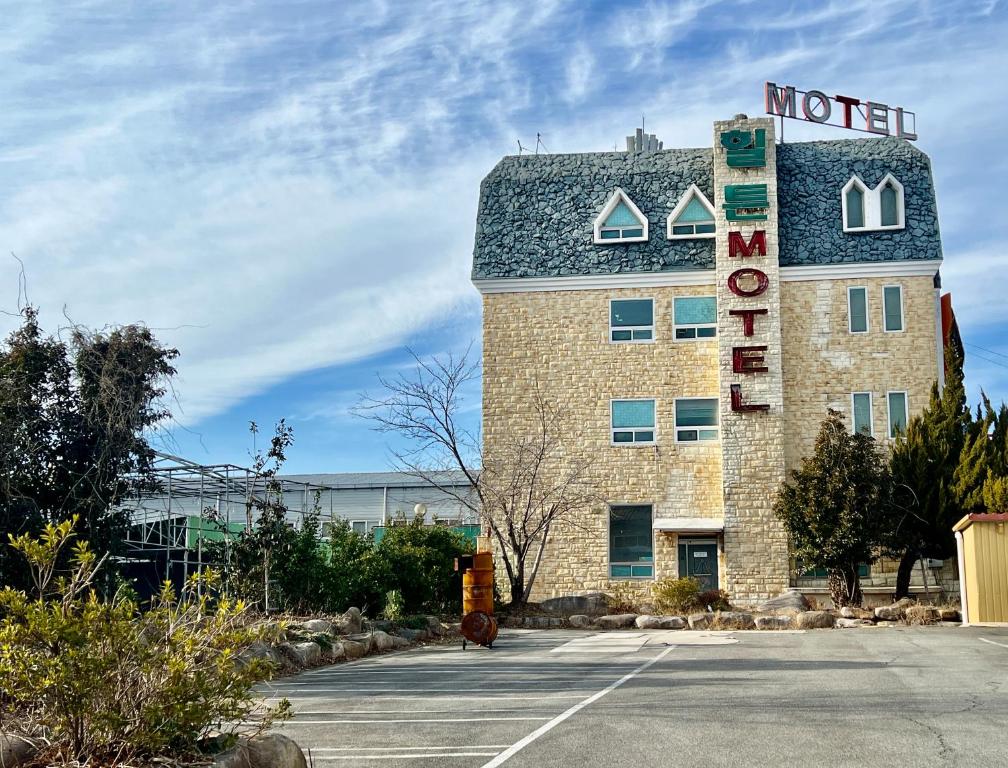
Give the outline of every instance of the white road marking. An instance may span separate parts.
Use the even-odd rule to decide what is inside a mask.
[[[540,721],[547,720],[547,717],[475,717],[473,718],[446,718],[412,719],[408,718],[398,719],[351,719],[329,720],[291,720],[284,723],[282,727],[286,728],[292,725],[349,724],[357,723],[362,724],[409,723],[437,723],[460,722],[496,722],[519,721]]]
[[[460,750],[493,749],[502,749],[507,748],[509,744],[500,744],[498,745],[462,745],[440,746],[386,747],[311,747],[313,753],[318,752],[370,752],[393,751],[403,752],[412,751],[431,751]]]
[[[672,651],[674,647],[668,647],[659,654],[612,683],[604,689],[581,701],[551,720],[498,755],[492,760],[484,764],[481,768],[496,768],[501,765],[531,743],[584,708],[593,703],[661,660]]]
[[[392,754],[370,755],[339,755],[319,756],[319,761],[324,762],[338,760],[380,760],[403,759],[429,759],[436,756],[440,758],[451,757],[492,756],[499,754],[495,752],[440,752],[438,753],[414,754]]]
[[[522,700],[539,701],[546,701],[554,699],[564,699],[579,698],[583,697],[583,693],[564,694],[552,693],[542,696],[497,695],[489,694],[483,696],[467,697],[451,697],[450,702],[476,702]],[[400,700],[407,701],[421,699],[428,700],[428,696],[413,695],[409,696],[382,696],[381,702]],[[265,701],[280,701],[278,696],[265,697]]]
[[[459,692],[459,688],[395,688],[373,687],[345,687],[341,688],[302,688],[283,691],[266,692],[273,696],[288,696],[307,695],[323,693],[370,693],[374,694],[389,693],[402,693],[411,692],[419,694],[426,693],[454,693]],[[524,691],[560,692],[572,690],[572,686],[549,688],[536,686],[534,681],[526,681],[517,691]],[[496,681],[491,683],[500,690]],[[470,689],[471,692],[479,689]]]
[[[991,644],[1005,648],[1008,648],[1008,644],[1005,644],[984,638],[977,638],[983,642]]]

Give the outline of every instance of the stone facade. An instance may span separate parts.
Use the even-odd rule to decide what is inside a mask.
[[[483,293],[483,457],[491,462],[510,437],[528,430],[531,391],[537,390],[562,413],[565,458],[544,471],[561,473],[563,461],[592,460],[591,482],[597,499],[552,531],[532,597],[539,599],[588,590],[648,590],[654,579],[679,575],[678,548],[681,519],[710,519],[718,535],[718,583],[739,604],[755,603],[797,582],[784,531],[771,508],[779,485],[812,449],[819,426],[831,407],[851,418],[851,392],[873,392],[874,435],[888,444],[887,392],[905,391],[910,416],[923,408],[941,365],[935,279],[940,250],[928,159],[903,141],[821,142],[784,150],[775,144],[773,120],[743,118],[714,124],[714,150],[678,150],[647,155],[609,153],[504,162],[483,182],[473,277]],[[905,180],[907,231],[844,236],[839,218],[841,187],[855,170],[867,183],[889,166]],[[618,582],[609,578],[609,505],[649,504],[660,529],[653,532],[653,577]],[[591,222],[616,185],[622,187],[650,220],[648,243],[590,245]],[[714,202],[715,238],[670,242],[663,220],[692,180]],[[613,444],[610,420],[611,399],[655,400],[655,444]],[[609,342],[610,299],[653,298],[655,331],[651,342]],[[676,442],[675,398],[718,398],[719,438],[708,442]],[[674,297],[717,296],[717,338],[674,340],[672,319]],[[727,166],[719,134],[733,129],[766,131],[766,167],[746,169]],[[765,221],[727,221],[724,214],[725,186],[766,183],[768,202]],[[847,287],[867,288],[870,332],[852,335],[848,329]],[[882,289],[901,285],[904,331],[882,331]],[[728,289],[728,276],[746,266],[766,275],[766,290],[749,297]],[[733,349],[760,346],[766,371],[735,372]],[[730,254],[729,232],[738,231],[747,244],[757,229],[765,234],[766,253]],[[866,587],[882,590],[890,575],[887,564],[879,563]],[[732,405],[732,385],[740,385],[743,404],[766,404],[766,410],[744,411]],[[803,194],[811,211],[826,211],[824,220],[803,220],[796,199]],[[747,336],[737,309],[762,309]],[[794,167],[816,168],[822,165],[819,181],[796,178]],[[799,228],[822,234],[799,241]]]

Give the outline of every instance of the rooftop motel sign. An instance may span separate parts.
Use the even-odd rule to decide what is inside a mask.
[[[831,97],[819,90],[800,91],[793,86],[781,86],[769,81],[765,83],[765,112],[770,115],[797,119],[880,135],[891,136],[911,140],[917,140],[915,113],[879,102],[838,95]]]

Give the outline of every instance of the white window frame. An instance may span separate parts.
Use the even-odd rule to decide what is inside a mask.
[[[363,523],[365,528],[364,535],[368,534],[370,530],[370,525],[369,521],[365,520],[350,520],[351,530],[357,531],[354,526],[359,523]]]
[[[672,304],[672,322],[673,328],[672,341],[679,343],[690,343],[708,341],[716,341],[717,337],[717,329],[716,314],[714,323],[706,324],[696,324],[678,325],[675,321],[675,303],[676,299],[711,298],[717,299],[716,295],[707,295],[701,296],[679,296],[673,297]],[[701,337],[696,335],[691,338],[679,338],[677,332],[681,328],[688,329],[715,328],[715,335]]]
[[[696,196],[709,213],[716,226],[716,219],[714,207],[705,195],[695,184],[691,184],[667,218],[666,223],[666,232],[668,240],[689,239],[708,239],[716,237],[716,231],[711,233],[673,234],[673,226],[676,219],[689,204],[693,197]]]
[[[631,243],[638,242],[647,242],[649,233],[648,219],[621,188],[617,187],[594,222],[593,231],[595,244]],[[603,227],[605,220],[621,201],[625,203],[640,223],[643,235],[636,237],[602,238],[602,229],[616,229]],[[620,231],[631,227],[619,227]]]
[[[847,290],[848,330],[850,334],[862,335],[870,333],[870,308],[869,304],[870,296],[869,291],[867,286],[848,286]],[[851,302],[851,292],[855,290],[860,290],[864,292],[865,302],[865,331],[857,331],[853,330]]]
[[[857,433],[857,429],[855,409],[855,396],[860,395],[867,395],[869,399],[869,436],[875,438],[874,421],[874,399],[872,391],[858,391],[851,393],[850,399],[851,405],[851,430],[852,434]]]
[[[720,419],[719,396],[695,396],[693,397],[680,397],[674,398],[673,409],[673,423],[674,427],[673,432],[676,444],[695,445],[700,445],[716,443],[720,443]],[[709,426],[687,426],[682,428],[683,431],[692,430],[697,432],[697,440],[680,440],[679,435],[680,429],[677,423],[677,403],[680,401],[691,401],[693,400],[714,400],[718,407],[715,412],[717,417],[717,422],[713,427]],[[713,438],[707,438],[701,439],[698,433],[702,430],[708,431],[712,430],[716,431],[717,436]]]
[[[646,447],[656,445],[658,441],[658,399],[650,397],[617,397],[609,399],[610,423],[610,445],[617,447]],[[644,428],[614,428],[612,407],[615,401],[626,402],[653,402],[654,424],[651,430]],[[616,442],[615,437],[615,432],[635,432],[640,431],[652,431],[653,439],[649,441]]]
[[[655,504],[650,502],[614,502],[607,504],[606,529],[607,558],[606,579],[610,581],[640,581],[657,579],[657,571],[655,562],[656,542],[656,533],[654,529],[655,511]],[[633,563],[628,563],[620,561],[613,562],[611,558],[611,512],[613,507],[625,507],[628,506],[649,506],[651,510],[652,559],[650,563],[652,570],[652,576],[644,576],[612,577],[611,572],[612,565],[641,565],[640,561]]]
[[[904,291],[902,284],[890,284],[883,285],[881,294],[882,300],[882,328],[885,333],[901,333],[905,331]],[[900,328],[896,330],[891,330],[886,327],[886,288],[897,288],[899,292],[900,316]]]
[[[886,392],[887,415],[887,439],[895,439],[893,432],[893,427],[890,396],[892,394],[902,394],[904,403],[904,425],[907,426],[909,421],[909,398],[907,390],[890,390]]]
[[[856,173],[841,189],[841,204],[843,232],[848,233],[905,230],[905,194],[903,185],[894,177],[892,173],[887,173],[874,189],[869,189]],[[847,193],[854,185],[862,192],[864,209],[863,226],[859,227],[848,227]],[[897,223],[893,225],[881,225],[881,191],[890,182],[896,193],[897,215]]]
[[[633,343],[642,344],[654,343],[657,335],[657,325],[655,321],[656,315],[656,307],[657,303],[654,297],[647,296],[637,297],[630,296],[628,297],[609,298],[608,303],[608,312],[609,342],[613,344],[629,344]],[[649,326],[612,326],[612,303],[615,301],[639,301],[641,300],[650,300],[652,303],[652,324]],[[613,332],[616,331],[631,331],[631,337],[633,336],[633,332],[639,330],[651,330],[651,339],[638,339],[632,338],[628,340],[616,340],[612,338]]]

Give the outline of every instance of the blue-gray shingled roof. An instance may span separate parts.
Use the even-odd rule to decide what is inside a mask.
[[[712,239],[667,240],[665,224],[668,215],[692,183],[713,201],[712,149],[708,148],[669,149],[649,155],[620,152],[507,156],[484,178],[480,191],[472,279],[637,273],[714,268],[714,243]],[[941,245],[929,157],[904,139],[874,138],[782,144],[777,146],[779,255],[781,266],[912,260],[941,259]],[[904,186],[906,228],[898,231],[846,234],[842,231],[841,189],[855,172],[871,188],[890,171]],[[593,242],[593,222],[616,188],[622,188],[649,220],[649,240],[643,243],[598,245]]]

